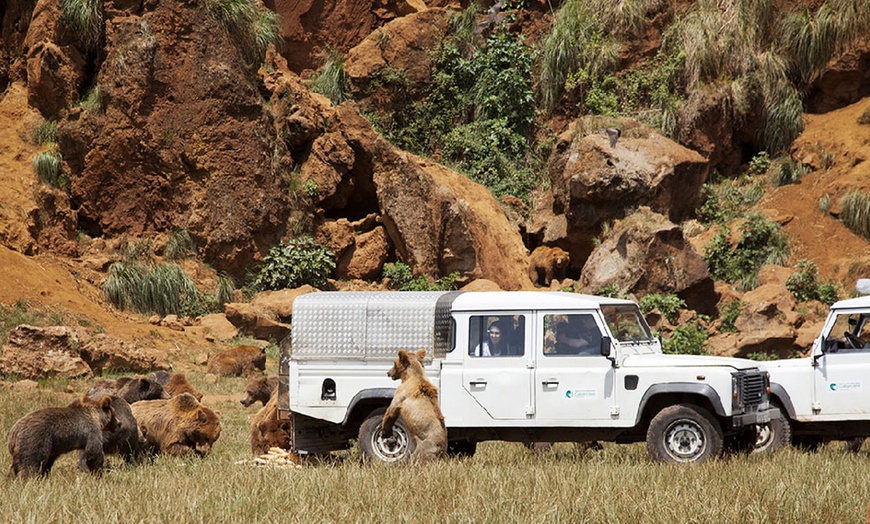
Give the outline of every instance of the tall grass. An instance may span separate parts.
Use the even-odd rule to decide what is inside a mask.
[[[349,80],[344,68],[344,58],[338,50],[332,50],[327,53],[326,59],[322,69],[311,82],[310,87],[312,90],[330,99],[334,105],[338,105],[348,98],[348,86]]]
[[[85,49],[94,50],[98,47],[102,35],[104,14],[103,0],[60,0],[62,21],[70,27],[80,40]]]
[[[189,304],[199,302],[198,293],[192,280],[181,267],[173,263],[161,264],[151,268],[141,263],[116,262],[110,268],[108,277],[103,285],[103,291],[107,299],[116,307],[127,310],[133,310],[145,313],[156,313],[160,315],[175,314],[182,314]]]
[[[841,198],[840,205],[841,209],[840,218],[845,225],[851,230],[857,234],[865,238],[870,239],[870,194],[855,189],[848,192]]]
[[[32,142],[38,145],[45,144],[52,144],[57,142],[57,123],[45,119],[41,119],[32,132]]]
[[[280,18],[278,14],[258,4],[257,0],[205,0],[205,6],[209,13],[222,24],[239,45],[246,59],[255,66],[263,62],[267,48],[271,44],[279,51],[283,45],[283,38],[280,31]]]
[[[60,186],[62,163],[62,156],[55,146],[50,149],[39,153],[32,158],[32,165],[39,181],[56,187]]]
[[[211,383],[204,381],[201,372],[187,372],[188,379],[205,394],[204,403],[222,414],[223,432],[206,459],[179,459],[163,456],[137,466],[123,466],[115,455],[107,457],[110,467],[100,479],[76,471],[75,454],[61,456],[48,478],[16,483],[3,477],[0,511],[7,523],[76,521],[81,522],[327,522],[332,523],[355,522],[540,522],[637,523],[712,522],[725,524],[863,522],[870,491],[870,462],[866,453],[848,454],[841,443],[829,443],[814,454],[788,448],[769,457],[735,456],[692,467],[651,463],[643,444],[619,445],[605,442],[601,451],[584,451],[564,442],[538,457],[517,443],[481,443],[474,458],[444,459],[423,466],[386,467],[360,464],[354,449],[346,459],[294,469],[259,467],[250,464],[249,427],[244,419],[250,414],[234,399],[244,388],[243,378],[221,378]],[[33,391],[5,390],[0,409],[0,435],[6,435],[14,421],[33,409],[67,404],[88,385],[71,381],[72,395],[47,383]],[[11,459],[6,451],[0,455],[0,470],[6,471]]]

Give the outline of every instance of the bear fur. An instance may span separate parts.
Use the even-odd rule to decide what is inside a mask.
[[[416,445],[411,457],[412,463],[419,463],[436,458],[444,454],[447,448],[447,433],[442,413],[438,401],[438,390],[426,377],[423,366],[426,350],[421,348],[415,354],[400,349],[393,366],[387,373],[390,379],[402,381],[395,392],[391,403],[384,414],[381,427],[382,435],[386,438],[390,438],[395,421],[401,416]]]
[[[98,379],[85,394],[85,396],[94,399],[98,399],[104,396],[116,396],[122,398],[131,404],[144,400],[152,400],[169,398],[161,384],[156,381],[144,376],[137,376],[133,377],[121,377],[115,380],[109,379]]]
[[[228,376],[248,376],[258,370],[262,372],[265,370],[266,357],[265,348],[260,348],[256,346],[241,345],[223,351],[215,355],[210,361],[208,365],[207,372],[219,375]]]
[[[137,402],[131,406],[134,416],[145,439],[145,450],[152,454],[163,453],[179,456],[193,455],[206,456],[221,433],[220,413],[214,411],[199,403],[191,393],[184,393],[178,396],[166,399]]]
[[[558,247],[540,246],[531,253],[528,274],[529,278],[534,285],[548,287],[553,280],[561,281],[565,279],[567,270],[570,262],[570,257],[569,253]]]
[[[104,463],[103,432],[115,430],[117,423],[111,397],[104,397],[97,401],[85,400],[77,401],[66,407],[41,409],[29,413],[17,421],[10,430],[8,447],[12,460],[8,476],[13,478],[27,479],[37,475],[44,476],[48,475],[55,461],[60,455],[76,450],[83,450],[84,457],[80,462],[80,467],[92,473],[100,474]]]
[[[248,380],[245,390],[245,396],[240,402],[244,407],[249,407],[256,402],[260,402],[265,406],[274,392],[277,388],[278,381],[277,377],[261,377],[251,376]]]
[[[277,388],[275,388],[267,402],[257,413],[248,418],[251,429],[251,448],[254,455],[267,453],[270,448],[275,447],[290,450],[292,446],[292,422],[288,419],[279,419],[278,410]]]
[[[177,373],[173,374],[166,371],[158,371],[150,374],[148,378],[160,383],[169,397],[177,396],[183,393],[191,393],[198,401],[202,402],[203,393],[195,389],[186,378],[185,374]]]
[[[103,451],[105,455],[112,454],[119,454],[127,464],[139,460],[144,444],[144,438],[133,415],[130,405],[127,401],[119,397],[111,396],[111,403],[116,419],[116,427],[110,430],[103,429]],[[87,457],[85,451],[80,451],[79,464],[80,470],[85,470]],[[74,402],[69,406],[92,404],[96,401],[87,397],[84,397],[80,400]]]

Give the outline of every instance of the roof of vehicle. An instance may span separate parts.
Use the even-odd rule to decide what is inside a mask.
[[[832,305],[832,309],[860,308],[870,307],[870,295],[866,295],[855,298],[848,299],[836,302]]]
[[[500,309],[519,310],[575,309],[597,309],[601,304],[624,305],[633,305],[634,303],[628,300],[566,292],[534,291],[496,291],[492,292],[465,292],[458,295],[454,300],[451,307],[452,311],[470,311]]]

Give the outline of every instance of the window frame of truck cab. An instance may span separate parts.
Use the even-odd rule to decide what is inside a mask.
[[[866,311],[855,312],[843,311],[836,314],[826,338],[826,344],[825,353],[835,354],[840,353],[859,353],[870,352],[870,312]],[[854,348],[846,341],[845,334],[846,331],[860,338],[864,344],[863,348]]]
[[[488,313],[470,315],[468,319],[468,356],[475,358],[513,358],[524,357],[526,353],[525,340],[525,335],[528,320],[525,314],[506,312]],[[477,354],[477,348],[489,339],[488,332],[496,323],[500,329],[501,337],[504,337],[505,348],[509,349],[513,340],[513,347],[518,348],[518,352],[508,354],[490,355]],[[514,323],[518,316],[520,323],[517,327]]]
[[[655,341],[651,331],[637,304],[601,304],[600,309],[609,330],[617,342],[624,344],[651,343]]]
[[[543,318],[543,327],[542,339],[543,357],[548,358],[581,357],[600,356],[601,338],[605,336],[592,312],[567,312],[565,313],[544,313]],[[570,348],[571,342],[580,339],[586,342],[579,351],[580,347]]]

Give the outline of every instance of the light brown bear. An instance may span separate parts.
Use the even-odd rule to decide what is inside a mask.
[[[156,400],[136,402],[131,408],[146,442],[146,450],[153,454],[164,453],[179,456],[194,454],[204,456],[208,454],[221,432],[220,414],[199,403],[194,396],[187,392],[167,400]]]
[[[289,450],[292,446],[292,422],[287,419],[279,419],[278,412],[277,387],[264,406],[256,413],[248,418],[251,429],[251,448],[254,455],[266,453],[271,447],[278,447]]]
[[[565,279],[567,269],[570,262],[570,257],[569,253],[558,247],[539,246],[531,253],[528,274],[529,278],[534,285],[548,287],[553,280],[561,281]]]
[[[247,376],[258,370],[263,372],[265,369],[266,358],[265,349],[255,346],[241,345],[221,352],[214,356],[210,361],[208,365],[207,372],[226,376]]]
[[[191,393],[198,401],[202,401],[203,394],[194,388],[186,378],[185,374],[177,373],[172,374],[165,371],[157,371],[149,375],[149,378],[161,384],[169,397],[173,397],[178,396],[183,393]]]
[[[249,407],[256,402],[260,402],[265,406],[274,392],[277,388],[278,381],[277,377],[253,376],[248,379],[245,389],[245,396],[240,402],[244,407]]]
[[[55,461],[60,455],[76,450],[83,450],[83,455],[79,466],[92,473],[99,474],[104,464],[103,431],[112,431],[117,425],[111,397],[103,397],[98,401],[82,400],[61,408],[47,408],[34,411],[19,419],[10,430],[8,447],[12,460],[9,472],[11,478],[26,479],[39,475],[44,476],[48,475]]]
[[[398,357],[387,374],[392,380],[402,380],[395,392],[391,403],[384,415],[381,427],[383,437],[390,438],[395,421],[401,416],[415,443],[415,448],[411,456],[411,462],[416,463],[427,461],[446,453],[447,444],[447,433],[442,413],[438,401],[438,390],[426,377],[423,366],[426,350],[422,348],[415,353],[399,350]]]
[[[116,396],[125,400],[130,404],[144,400],[152,400],[169,398],[169,396],[164,390],[163,386],[156,381],[144,376],[137,376],[133,377],[121,377],[115,380],[109,379],[98,379],[85,394],[87,398],[98,399],[104,396]]]

